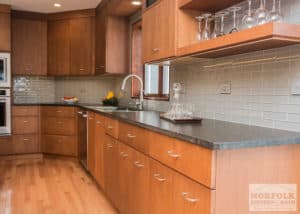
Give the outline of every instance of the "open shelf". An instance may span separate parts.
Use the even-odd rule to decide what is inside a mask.
[[[248,29],[235,33],[226,35],[218,38],[205,41],[199,42],[183,47],[177,48],[177,56],[189,56],[191,55],[203,58],[216,58],[239,54],[268,49],[281,47],[300,43],[300,25],[293,24],[279,23],[269,23],[267,24]]]
[[[244,0],[207,0],[209,1],[201,0],[179,0],[179,8],[184,9],[191,9],[201,11],[210,12],[214,12],[222,10],[238,3],[242,2]]]

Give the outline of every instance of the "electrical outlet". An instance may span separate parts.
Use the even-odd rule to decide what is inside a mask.
[[[291,94],[294,95],[300,95],[300,78],[295,79],[292,83],[291,88]]]
[[[231,83],[223,83],[219,85],[219,93],[222,94],[231,94]]]

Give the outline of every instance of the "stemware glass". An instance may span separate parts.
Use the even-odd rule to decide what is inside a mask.
[[[198,29],[197,36],[197,40],[200,41],[202,40],[202,21],[204,18],[205,17],[201,15],[194,18],[198,21]]]
[[[213,15],[215,16],[212,16],[212,21],[214,21],[214,24],[213,29],[210,36],[212,38],[216,38],[218,34],[218,19],[217,15]]]
[[[260,7],[256,10],[255,14],[256,22],[257,20],[257,25],[262,25],[267,23],[268,12],[265,7],[266,3],[266,1],[264,0],[260,0]]]
[[[248,0],[248,13],[244,16],[242,21],[244,25],[245,25],[249,28],[251,28],[255,26],[255,21],[256,21],[254,17],[253,18],[252,9],[252,0]]]
[[[203,16],[205,20],[205,24],[204,28],[202,32],[202,40],[206,40],[210,39],[210,25],[209,27],[210,18],[212,14],[210,13],[205,13],[201,15]]]
[[[276,0],[273,0],[273,6],[271,11],[268,16],[268,21],[271,22],[281,22],[283,21],[283,17],[281,13],[281,0],[278,1],[278,12],[276,9]]]
[[[238,32],[237,24],[236,21],[237,21],[236,19],[237,11],[241,10],[241,7],[234,7],[236,6],[229,8],[229,11],[233,13],[233,27],[231,31],[229,32],[231,33]]]
[[[220,22],[221,20],[220,26],[220,30],[217,35],[217,37],[223,36],[225,35],[224,28],[224,20],[226,15],[228,15],[228,12],[224,11],[221,11],[215,14],[216,17],[220,17]]]

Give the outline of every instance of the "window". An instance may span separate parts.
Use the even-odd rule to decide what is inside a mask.
[[[142,60],[142,28],[141,21],[132,24],[131,43],[131,71],[132,73],[142,77],[144,81],[144,95],[145,99],[169,100],[169,66],[167,65],[149,64],[143,65]],[[139,97],[140,89],[139,83],[136,79],[132,79],[132,98]]]

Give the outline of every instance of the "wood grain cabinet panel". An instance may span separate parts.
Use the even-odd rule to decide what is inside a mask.
[[[48,33],[47,44],[48,48],[47,49],[48,53],[47,57],[48,71],[47,70],[48,75],[57,76],[66,76],[70,74],[70,25],[69,20],[52,20],[48,22]]]
[[[94,17],[88,17],[84,18],[70,19],[70,30],[71,34],[70,39],[70,75],[92,75],[94,72]]]
[[[119,122],[116,120],[109,118],[106,117],[105,120],[105,133],[115,138],[118,138]]]
[[[14,117],[19,116],[39,116],[40,112],[40,108],[37,106],[13,106],[13,112],[12,114]]]
[[[16,75],[47,75],[46,51],[47,53],[47,24],[46,20],[31,19],[27,19],[23,18],[13,17],[12,20],[12,46],[13,50],[12,55],[12,73]]]
[[[6,52],[10,52],[11,50],[11,21],[10,6],[6,5],[0,5],[0,51]]]
[[[138,127],[123,123],[119,123],[119,135],[118,139],[123,142],[128,143],[129,145],[146,154],[148,154],[149,146],[150,132],[144,129]]]
[[[76,135],[76,120],[73,118],[69,118],[51,117],[47,117],[42,119],[42,132],[43,134],[54,135]]]
[[[143,51],[143,63],[150,62],[165,59],[175,56],[176,32],[175,34],[176,8],[176,1],[172,0],[161,0],[143,13],[142,25],[143,29],[142,33],[143,43],[142,47]]]
[[[215,163],[215,153],[211,150],[199,146],[184,142],[158,134],[152,132],[151,142],[149,148],[150,157],[151,156],[155,159],[180,172],[210,188],[215,188]]]
[[[43,139],[43,151],[44,153],[60,155],[73,156],[77,156],[77,143],[76,136],[72,136],[52,135],[44,135],[42,141]]]
[[[74,107],[70,107],[54,106],[46,106],[42,107],[42,116],[45,117],[75,117],[76,113],[76,109]]]
[[[88,131],[88,146],[87,150],[88,152],[87,159],[87,163],[88,169],[93,176],[96,177],[96,163],[95,165],[96,159],[95,140],[95,113],[91,112],[88,112],[88,119],[87,123]]]
[[[24,154],[37,153],[41,152],[40,144],[38,135],[14,135],[13,138],[13,149],[15,154]]]
[[[38,117],[31,116],[29,117],[13,117],[13,133],[16,134],[33,134],[38,133],[39,127],[39,121]]]

